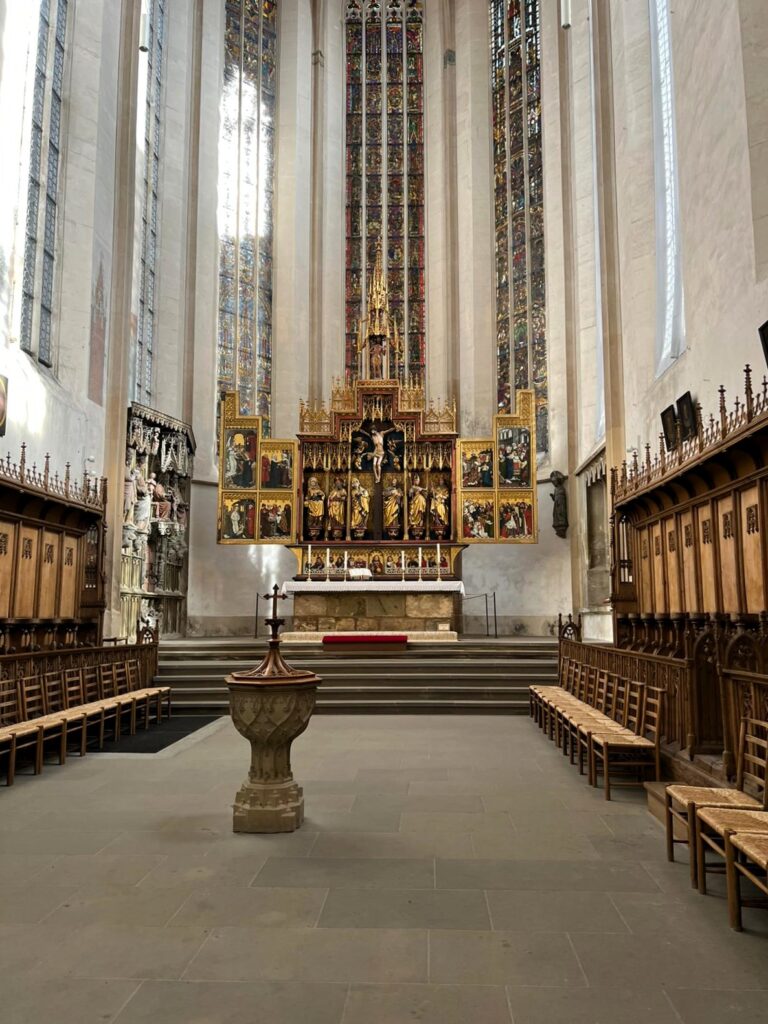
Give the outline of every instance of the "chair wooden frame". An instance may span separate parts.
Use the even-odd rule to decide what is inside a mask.
[[[40,753],[39,771],[41,771],[44,759],[44,749],[45,741],[49,739],[58,739],[58,759],[60,766],[66,762],[67,754],[67,740],[68,722],[65,714],[48,715],[45,703],[45,691],[43,681],[37,676],[27,676],[19,679],[19,691],[24,720],[28,722],[34,722],[40,726],[43,742],[43,749]]]
[[[760,834],[735,832],[727,828],[723,834],[726,871],[729,920],[731,928],[737,931],[743,931],[742,907],[757,907],[768,910],[768,836]],[[745,898],[742,893],[741,884],[741,877],[747,878],[764,896]]]
[[[665,814],[667,857],[670,862],[674,861],[674,846],[681,844],[689,847],[689,868],[692,888],[698,885],[695,831],[696,811],[701,807],[725,807],[745,809],[768,810],[768,787],[765,779],[748,772],[748,777],[762,796],[752,796],[744,792],[745,774],[745,751],[748,740],[752,742],[750,727],[754,721],[744,717],[740,722],[736,764],[736,788],[700,787],[671,784],[665,790]],[[684,837],[675,837],[675,826],[684,832]]]
[[[603,784],[605,799],[610,801],[612,786],[643,785],[642,774],[649,766],[654,770],[654,780],[658,781],[661,774],[660,740],[663,717],[664,691],[656,687],[642,686],[640,693],[640,708],[639,727],[635,733],[627,729],[622,733],[611,731],[589,733],[588,742],[589,771],[591,784],[597,786],[602,764]],[[638,779],[635,783],[625,780],[611,782],[611,773],[618,769],[624,777],[637,771]]]
[[[14,782],[16,773],[17,757],[19,751],[30,747],[34,748],[33,765],[33,774],[39,774],[42,769],[44,736],[42,727],[39,723],[24,721],[22,712],[18,685],[13,681],[3,679],[0,683],[0,753],[7,753],[8,765],[6,775],[6,785],[10,787]]]

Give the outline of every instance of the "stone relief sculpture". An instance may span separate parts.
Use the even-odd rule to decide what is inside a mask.
[[[449,523],[449,511],[450,493],[443,477],[438,477],[430,493],[430,524],[431,532],[437,539],[443,539],[448,531]]]
[[[342,539],[346,532],[347,506],[347,494],[345,484],[341,477],[336,477],[328,496],[327,510],[328,514],[328,534],[330,538],[335,540]]]

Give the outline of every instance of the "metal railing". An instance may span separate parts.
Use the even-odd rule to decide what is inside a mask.
[[[485,602],[486,636],[490,636],[490,613],[489,598],[491,599],[493,619],[493,636],[498,639],[497,605],[496,598],[496,591],[488,592],[471,595],[463,595],[462,600],[464,602],[476,599],[484,598]],[[462,603],[462,621],[464,616],[464,607]]]

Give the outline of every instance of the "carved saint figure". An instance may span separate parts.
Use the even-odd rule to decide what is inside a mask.
[[[388,477],[387,486],[383,495],[383,523],[386,533],[391,537],[396,538],[400,534],[403,499],[403,492],[396,477]]]
[[[420,476],[417,472],[412,479],[412,485],[408,493],[409,503],[408,518],[410,535],[415,538],[423,536],[425,528],[427,505],[426,489],[421,486]]]
[[[430,500],[430,518],[431,530],[438,538],[442,538],[448,530],[450,493],[442,477],[438,477],[431,491]]]
[[[135,481],[137,497],[135,509],[135,523],[138,529],[143,532],[147,532],[149,528],[149,523],[151,516],[151,499],[148,484],[144,474],[146,467],[146,460],[143,460],[137,464]]]
[[[132,468],[130,455],[125,462],[124,491],[123,523],[127,525],[134,523],[134,508],[137,496],[136,483],[136,471]]]
[[[346,529],[347,495],[344,483],[341,478],[336,477],[328,496],[327,508],[328,518],[328,531],[333,539],[339,539],[343,536]]]
[[[351,531],[359,539],[364,535],[368,525],[370,510],[370,496],[368,491],[356,476],[351,479]]]
[[[558,471],[552,471],[549,478],[554,488],[551,497],[553,501],[553,529],[559,537],[563,538],[567,536],[568,521],[567,500],[567,493],[564,484],[568,477]]]
[[[307,522],[309,535],[314,539],[319,536],[322,529],[325,512],[325,495],[316,477],[312,476],[309,480],[307,490],[304,501],[304,505],[307,511]]]

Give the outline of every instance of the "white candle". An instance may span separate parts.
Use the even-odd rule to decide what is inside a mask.
[[[344,556],[344,573],[346,579],[348,564],[348,553],[345,549]]]
[[[405,551],[401,549],[401,570],[403,577],[405,574]]]
[[[419,571],[421,571],[422,565],[422,548],[423,547],[419,546],[418,551],[418,559]]]
[[[326,568],[328,574],[330,571],[330,549],[328,546],[326,549]]]
[[[308,579],[311,579],[312,563],[312,545],[310,544],[308,545],[307,564],[307,573]]]
[[[437,570],[438,576],[440,575],[441,565],[440,544],[438,541],[436,552],[437,566]]]

